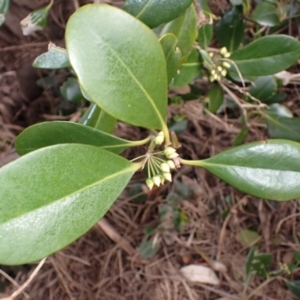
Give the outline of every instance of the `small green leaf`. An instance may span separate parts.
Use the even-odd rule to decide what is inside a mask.
[[[31,153],[5,166],[0,169],[0,234],[1,238],[0,249],[0,264],[15,265],[33,262],[49,255],[63,248],[88,231],[98,220],[102,218],[126,186],[135,171],[139,168],[139,164],[133,164],[125,159],[112,153],[89,145],[65,144],[45,148]]]
[[[147,260],[148,259],[152,258],[159,250],[160,246],[158,243],[155,245],[154,245],[152,240],[148,240],[150,241],[145,241],[141,243],[139,250],[140,254],[142,258]]]
[[[250,247],[255,245],[261,238],[261,236],[256,232],[251,230],[245,229],[239,233],[239,241],[245,246]]]
[[[259,3],[258,3],[251,15],[251,18],[259,24],[263,26],[276,26],[280,24],[279,13],[277,9],[277,6],[273,4],[268,1],[263,1]]]
[[[276,103],[272,104],[271,104],[268,109],[266,109],[263,111],[269,115],[269,116],[282,117],[292,118],[293,116],[293,114],[286,106]]]
[[[60,47],[59,47],[52,43],[49,44],[48,52],[44,53],[40,55],[35,59],[33,63],[33,67],[37,68],[50,69],[57,69],[66,68],[70,67],[70,64],[67,52],[66,50]]]
[[[204,66],[210,70],[214,68],[214,63],[209,55],[206,50],[204,50],[200,49],[199,51],[201,55],[204,62]]]
[[[209,101],[208,106],[209,111],[213,113],[216,113],[222,104],[224,99],[224,94],[223,90],[219,84],[213,84],[210,89],[208,93],[208,97]]]
[[[58,144],[69,144],[71,143],[93,145],[115,153],[119,153],[128,148],[131,147],[130,141],[124,140],[114,136],[93,128],[76,123],[60,121],[56,121],[54,122],[46,122],[34,125],[26,129],[16,138],[15,145],[17,152],[21,155],[23,155],[38,149]]]
[[[300,55],[300,43],[292,37],[284,35],[273,35],[271,36],[266,36],[258,39],[244,47],[232,53],[230,59],[234,61],[235,64],[243,76],[247,77],[272,75],[286,69],[296,62]],[[237,78],[238,75],[232,63],[230,70],[230,76]]]
[[[197,161],[190,161],[182,160],[182,164],[187,164],[202,167],[225,181],[236,188],[244,192],[261,198],[273,200],[284,201],[295,199],[300,197],[300,189],[299,185],[300,177],[300,144],[292,141],[284,140],[267,140],[269,141],[251,143],[236,147],[220,153],[208,159]]]
[[[10,5],[10,0],[0,0],[0,14],[5,14],[9,11]]]
[[[280,117],[278,117],[274,115],[269,115],[267,118],[268,132],[270,137],[272,138],[276,138],[287,139],[295,141],[300,142],[300,118]]]
[[[177,69],[178,71],[181,61],[181,53],[180,48],[176,47],[178,40],[174,34],[168,33],[161,37],[160,42],[164,52],[167,66],[168,83],[170,84],[172,80],[175,76],[177,73]]]
[[[117,121],[116,119],[107,113],[103,111],[101,111],[99,117],[99,118],[95,126],[95,128],[102,131],[110,134],[114,131]]]
[[[183,63],[178,71],[178,73],[174,78],[170,86],[172,88],[179,88],[184,86],[190,83],[199,74],[202,67],[202,60],[198,50],[197,49],[193,49],[186,61]]]
[[[221,47],[226,47],[229,52],[235,51],[239,46],[244,36],[245,24],[242,14],[242,8],[238,6],[234,6],[224,14],[222,18],[217,27],[217,38],[219,42]]]
[[[83,96],[81,92],[81,90],[79,86],[78,81],[77,79],[73,77],[69,77],[63,84],[60,88],[60,91],[63,97],[68,101],[72,102],[79,103],[83,100]]]
[[[198,30],[198,42],[201,48],[205,50],[208,48],[213,36],[213,24],[207,23],[200,25],[200,27]]]
[[[238,146],[244,143],[248,135],[249,130],[247,126],[243,126],[241,130],[237,135],[234,140],[232,144],[234,146]]]
[[[101,111],[100,107],[96,104],[95,103],[91,103],[90,105],[78,122],[80,124],[91,127],[95,127],[99,118]]]
[[[124,10],[143,22],[150,27],[153,28],[157,27],[162,24],[170,21],[178,17],[192,4],[193,0],[180,0],[182,1],[174,0],[125,0]]]
[[[277,89],[277,83],[274,77],[275,76],[261,76],[256,79],[253,84],[249,90],[249,93],[254,97],[265,103],[268,103],[268,101],[275,93]]]
[[[260,277],[265,278],[268,276],[272,260],[272,255],[267,253],[259,253],[257,247],[253,247],[249,252],[247,259],[246,266],[245,274],[248,279],[252,276],[255,275]]]
[[[293,281],[286,281],[285,283],[287,287],[296,297],[300,298],[300,280],[295,280]]]
[[[192,49],[198,33],[197,26],[197,16],[196,11],[194,5],[191,5],[186,11],[183,15],[165,25],[162,30],[161,35],[162,36],[167,33],[172,33],[177,37],[178,41],[176,46],[181,50],[182,57],[181,61],[184,62],[189,55]]]
[[[164,129],[167,110],[167,78],[165,57],[161,47],[154,33],[145,25],[127,13],[117,8],[104,4],[90,4],[80,8],[72,15],[67,24],[66,31],[66,43],[70,61],[78,77],[80,85],[87,95],[107,113],[115,118],[133,125],[154,129]]]

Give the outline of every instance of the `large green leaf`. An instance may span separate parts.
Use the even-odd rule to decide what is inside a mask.
[[[166,23],[180,16],[191,4],[193,0],[140,0],[125,0],[124,10],[126,11],[149,26],[149,27],[154,28],[164,23]]]
[[[125,187],[138,166],[117,155],[90,145],[66,144],[45,148],[31,153],[3,167],[0,171],[0,234],[1,238],[0,249],[0,264],[11,265],[23,264],[36,261],[53,253],[68,245],[89,230],[98,220],[102,218]]]
[[[260,198],[283,201],[300,198],[300,188],[299,184],[300,180],[300,144],[292,141],[284,140],[269,140],[262,142],[256,142],[236,147],[220,153],[208,159],[199,161],[183,161],[183,163],[202,167],[227,182],[231,185],[242,191]]]
[[[203,65],[202,62],[202,58],[198,50],[197,49],[193,49],[186,61],[183,63],[178,71],[178,73],[174,78],[170,86],[172,88],[178,88],[186,85],[190,83],[200,72]]]
[[[289,290],[298,298],[300,298],[300,280],[295,280],[293,281],[286,281],[285,283]]]
[[[15,145],[17,152],[21,155],[23,155],[38,149],[58,144],[69,144],[73,143],[91,145],[99,147],[115,153],[119,153],[132,146],[130,141],[125,140],[96,129],[76,123],[60,121],[56,121],[54,122],[46,122],[34,125],[26,129],[16,138]]]
[[[210,89],[208,93],[209,104],[208,105],[209,111],[213,113],[216,113],[222,104],[224,99],[224,94],[223,90],[219,84],[213,84]]]
[[[275,93],[277,89],[277,83],[274,77],[274,76],[269,75],[271,76],[263,76],[259,77],[254,81],[253,86],[250,87],[249,92],[252,96],[256,98],[265,103],[268,103],[268,101]]]
[[[231,52],[236,50],[239,46],[242,41],[243,37],[244,37],[245,23],[242,16],[243,16],[242,7],[240,6],[234,6],[225,13],[219,23],[218,23],[216,35],[221,47],[225,47]]]
[[[127,13],[117,8],[103,4],[95,5],[91,4],[81,7],[72,15],[67,24],[66,31],[66,43],[70,61],[78,77],[80,84],[87,95],[106,112],[115,118],[134,125],[154,129],[162,129],[165,125],[165,121],[167,109],[167,79],[165,58],[161,47],[154,33],[144,24]]]
[[[202,49],[207,50],[211,41],[213,37],[213,23],[203,23],[205,24],[201,24],[198,30],[198,41],[199,45]]]
[[[197,16],[196,11],[194,5],[192,5],[186,10],[185,14],[170,22],[166,24],[163,28],[161,32],[161,36],[167,33],[172,33],[177,37],[178,41],[176,46],[181,50],[182,57],[181,61],[184,62],[189,55],[192,49],[198,33],[197,26]]]
[[[247,77],[256,76],[263,76],[276,74],[276,73],[286,69],[296,62],[300,55],[300,43],[292,37],[284,35],[273,35],[267,36],[258,39],[244,47],[232,53],[231,58],[243,76]],[[235,78],[238,76],[234,66],[232,63],[230,71],[230,75]]]

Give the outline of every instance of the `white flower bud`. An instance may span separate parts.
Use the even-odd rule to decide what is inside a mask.
[[[224,55],[225,58],[229,58],[231,54],[230,52],[226,52]]]
[[[227,62],[224,62],[222,63],[223,67],[224,67],[228,69],[232,66]]]
[[[161,171],[164,172],[169,173],[170,172],[170,168],[168,164],[169,163],[162,163],[160,167]]]
[[[151,190],[153,188],[154,184],[153,180],[151,178],[147,178],[146,183],[147,187],[148,185],[149,190]]]
[[[170,169],[176,169],[176,167],[173,161],[172,160],[168,160],[167,163],[168,164]]]
[[[164,134],[161,130],[155,138],[154,141],[156,145],[161,145],[164,141]]]
[[[172,182],[172,177],[171,173],[163,173],[163,175],[164,179],[165,179],[170,182]]]
[[[224,68],[221,72],[221,74],[224,78],[227,74],[227,72]]]
[[[220,73],[222,70],[223,70],[221,66],[218,66],[217,68]]]
[[[219,52],[220,52],[221,55],[224,55],[228,52],[226,47],[222,47]]]
[[[160,186],[161,182],[161,179],[159,175],[155,175],[157,176],[152,177],[153,182],[156,186]]]
[[[164,149],[164,153],[166,157],[171,159],[170,155],[172,155],[177,152],[176,151],[173,147],[167,147]]]

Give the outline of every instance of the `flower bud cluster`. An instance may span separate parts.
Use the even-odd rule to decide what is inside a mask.
[[[210,82],[212,82],[216,80],[219,81],[224,77],[227,75],[227,69],[229,69],[231,65],[227,62],[225,61],[220,64],[219,62],[220,58],[218,59],[213,59],[215,63],[214,67],[211,69],[209,78]],[[221,48],[218,54],[218,56],[221,56],[221,60],[224,58],[229,58],[231,54],[229,53],[225,46],[224,48]],[[209,53],[209,55],[213,58],[215,57],[213,53]]]
[[[172,160],[169,160],[162,162],[159,167],[155,170],[155,174],[151,174],[151,176],[149,172],[149,176],[146,181],[146,184],[150,190],[155,186],[153,185],[159,186],[163,184],[164,184],[165,179],[166,180],[170,182],[172,181],[171,169],[175,169],[175,165],[173,161]]]

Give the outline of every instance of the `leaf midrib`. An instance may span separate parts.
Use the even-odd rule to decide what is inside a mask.
[[[101,41],[112,53],[115,57],[121,64],[129,74],[140,89],[144,94],[149,101],[154,110],[157,115],[162,126],[163,128],[164,121],[157,107],[152,98],[147,91],[143,86],[132,72],[130,69],[124,62],[118,54],[107,41],[104,40],[100,35],[96,33],[96,35]]]
[[[128,173],[132,171],[134,172],[137,168],[139,164],[133,164],[123,170],[101,179],[78,190],[62,198],[57,199],[53,201],[46,205],[41,206],[26,212],[15,217],[11,218],[3,223],[0,223],[0,227],[14,220],[24,216],[28,214],[30,214],[41,209],[41,208],[48,207],[60,201],[65,201],[67,197],[68,198],[90,188],[91,188],[112,178]]]

